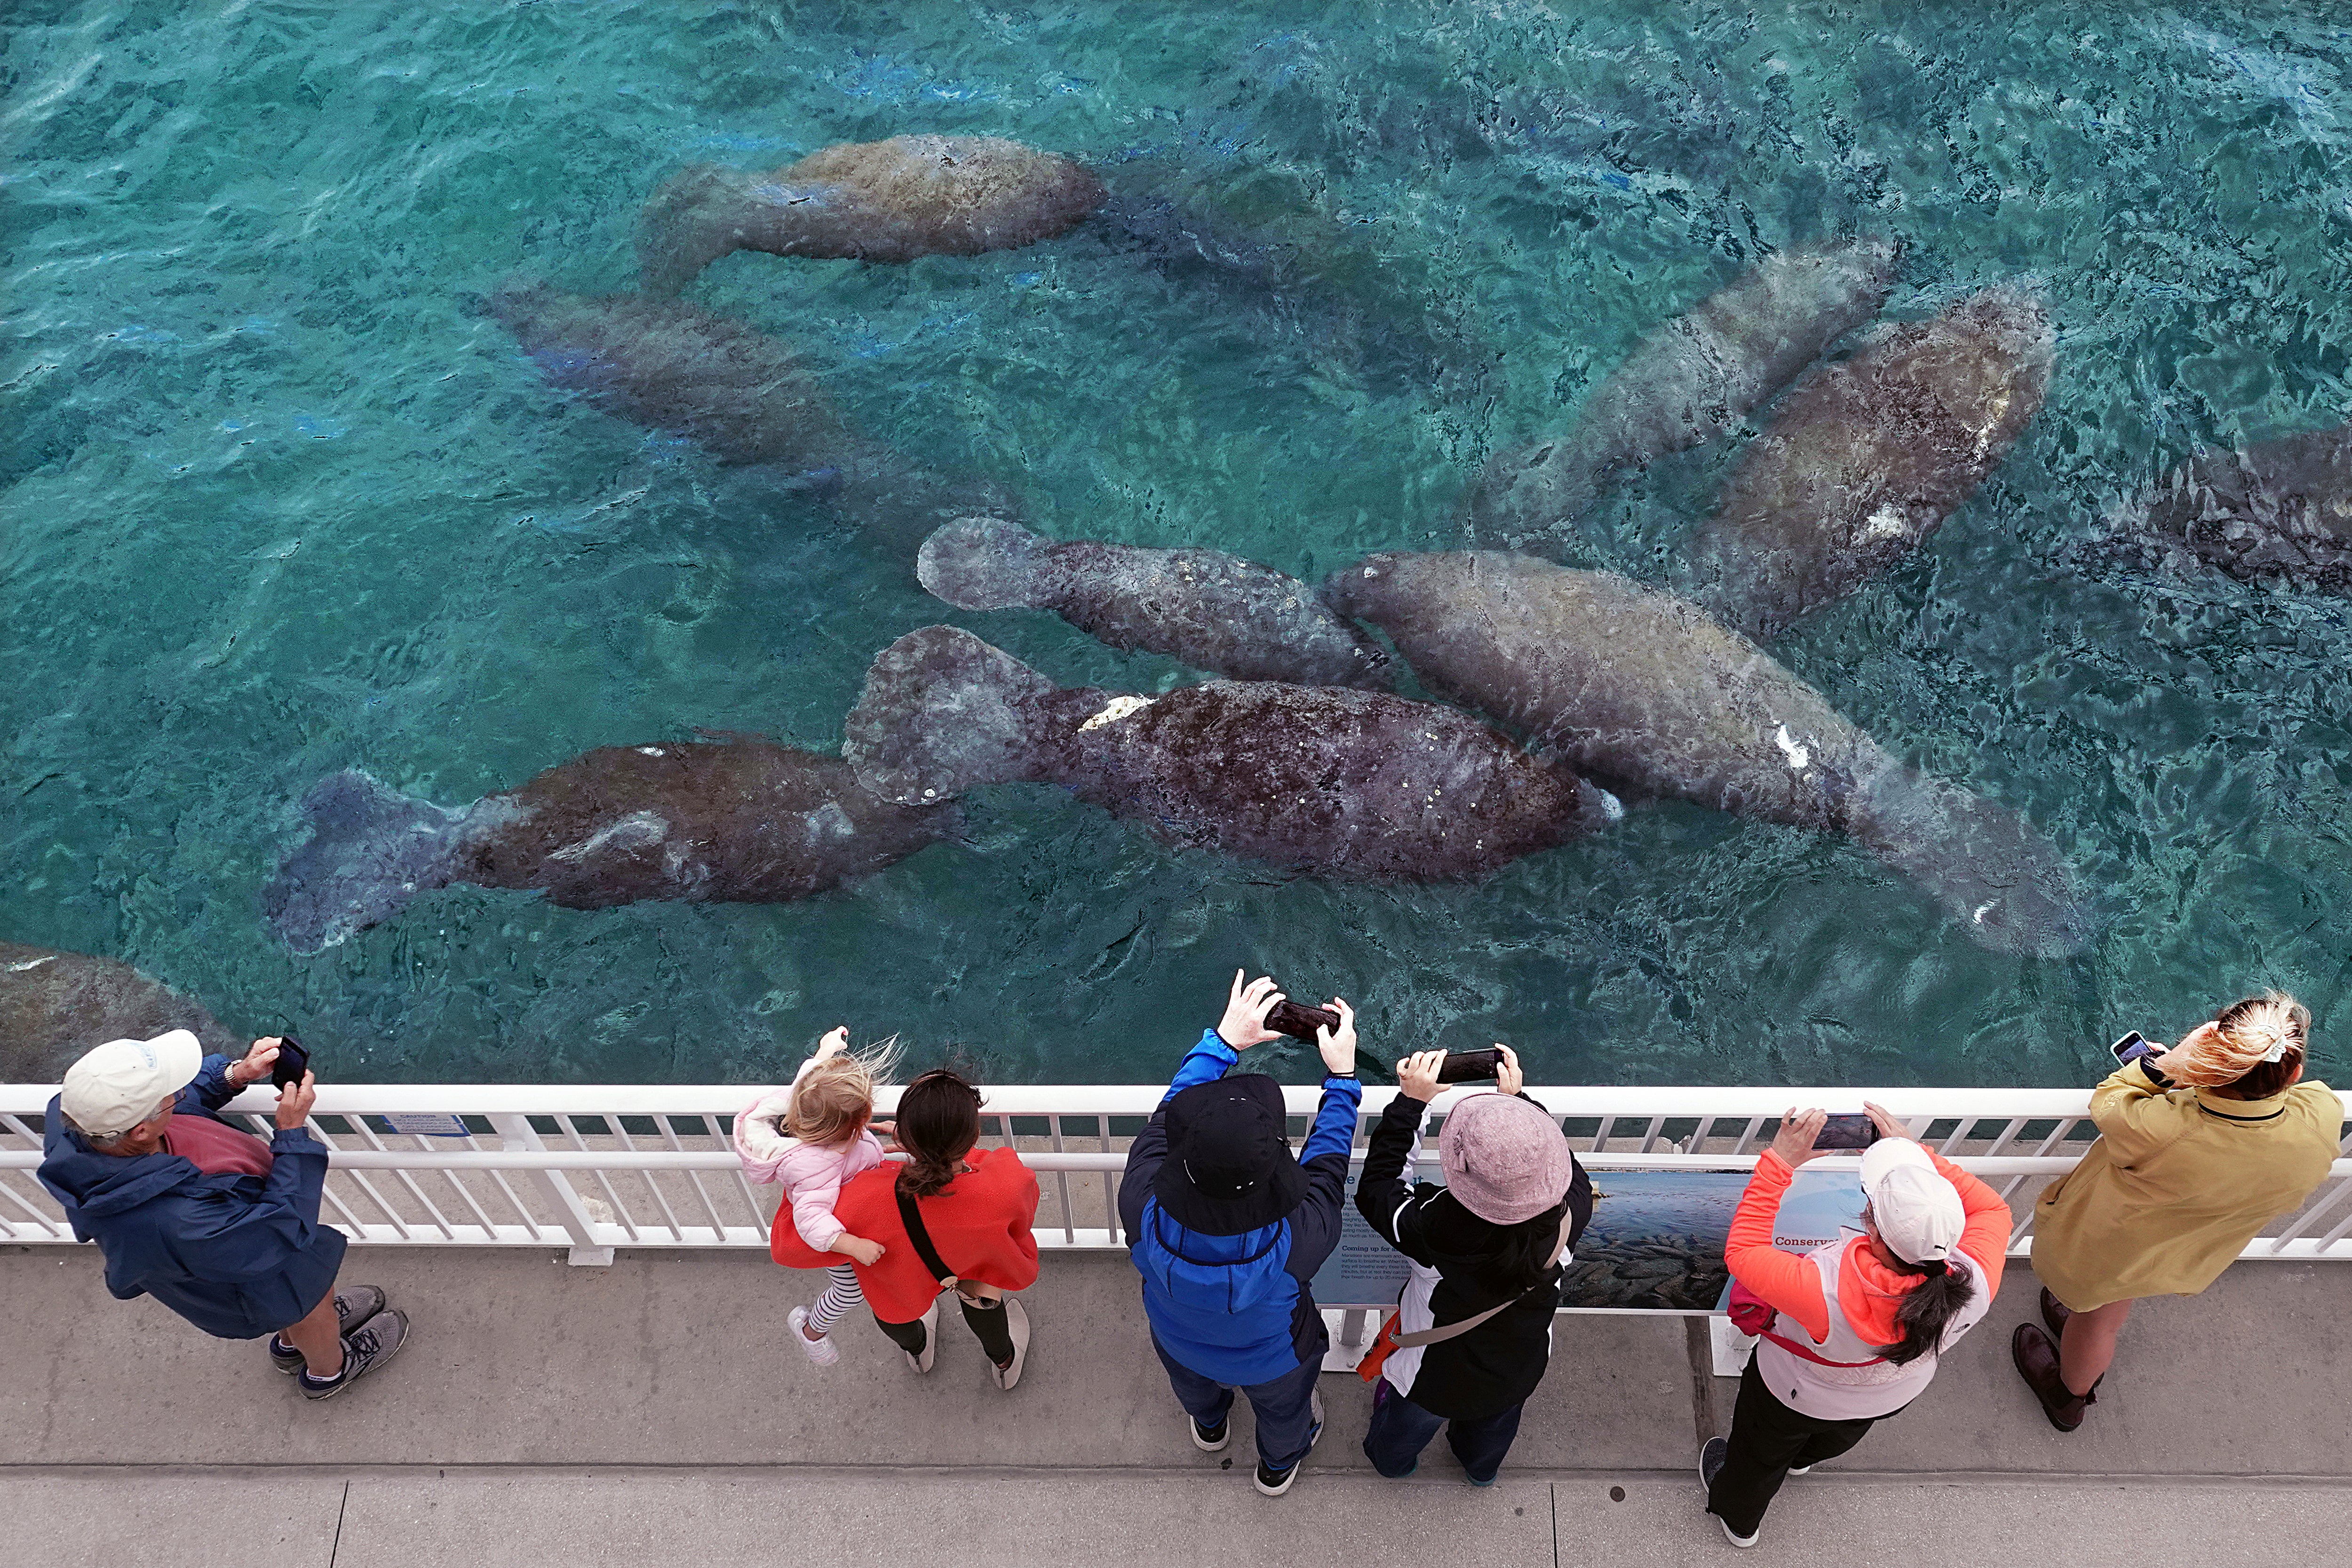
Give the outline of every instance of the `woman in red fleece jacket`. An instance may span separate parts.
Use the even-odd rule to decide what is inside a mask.
[[[900,1346],[916,1372],[929,1372],[936,1351],[940,1281],[910,1236],[901,1202],[915,1210],[944,1270],[953,1275],[964,1319],[989,1355],[995,1385],[1009,1392],[1020,1378],[1030,1337],[1024,1309],[1004,1292],[1024,1289],[1038,1276],[1038,1249],[1032,1228],[1040,1193],[1034,1175],[1009,1147],[973,1152],[980,1134],[981,1092],[951,1071],[940,1069],[920,1075],[900,1094],[896,1112],[896,1136],[909,1156],[905,1165],[867,1170],[842,1188],[834,1214],[853,1234],[878,1242],[884,1250],[876,1264],[854,1264],[862,1291],[885,1334]]]
[[[1712,1511],[1735,1546],[1754,1545],[1764,1513],[1785,1479],[1852,1449],[1876,1420],[1901,1410],[1932,1381],[1939,1354],[1986,1314],[1999,1289],[2012,1220],[2005,1201],[1990,1187],[1912,1139],[1905,1126],[1878,1105],[1867,1107],[1880,1137],[1863,1156],[1864,1229],[1809,1254],[1772,1246],[1777,1211],[1797,1167],[1813,1157],[1825,1113],[1790,1111],[1758,1166],[1733,1218],[1725,1255],[1735,1281],[1777,1312],[1743,1375],[1729,1438],[1710,1438],[1702,1448],[1700,1467]]]

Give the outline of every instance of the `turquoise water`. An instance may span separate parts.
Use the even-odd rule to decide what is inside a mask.
[[[1491,5],[439,5],[18,4],[5,26],[5,938],[125,957],[252,1030],[294,1022],[337,1077],[618,1081],[772,1077],[832,1022],[970,1050],[1000,1079],[1137,1082],[1164,1071],[1243,964],[1359,1003],[1374,1050],[1512,1040],[1550,1082],[2073,1083],[2126,1026],[2168,1038],[2247,988],[2287,985],[2319,1013],[2318,1061],[2337,1064],[2352,960],[2352,604],[2122,559],[2096,548],[2105,512],[2200,444],[2342,423],[2352,239],[2352,34],[2315,6]],[[807,494],[567,400],[468,301],[520,272],[593,294],[628,288],[637,207],[682,162],[775,167],[825,144],[919,131],[1002,134],[1087,161],[1116,188],[1178,193],[1295,264],[1280,294],[1073,236],[1021,251],[888,267],[734,255],[688,294],[793,343],[866,432],[1013,489],[1050,535],[1223,548],[1313,578],[1372,549],[1445,547],[1455,500],[1488,449],[1553,430],[1636,338],[1777,246],[1835,232],[1895,234],[1911,250],[1890,311],[1914,317],[1998,278],[2037,279],[2062,334],[2050,402],[1992,479],[1912,561],[1784,640],[1779,656],[1896,752],[2021,809],[2062,846],[2114,917],[2092,952],[2060,962],[1988,954],[1854,845],[1669,804],[1470,887],[1333,886],[1187,853],[1037,788],[981,796],[964,844],[935,846],[862,885],[798,904],[558,910],[516,894],[455,887],[315,957],[289,954],[257,908],[315,779],[347,766],[454,806],[594,747],[738,731],[830,750],[873,652],[930,621],[962,623],[1064,681],[1151,690],[1191,673],[1106,650],[1041,613],[948,612]],[[1654,578],[1735,450],[1668,461],[1603,509],[1628,567]]]

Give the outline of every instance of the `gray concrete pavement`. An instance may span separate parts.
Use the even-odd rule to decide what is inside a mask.
[[[1728,1420],[1733,1384],[1704,1375],[1681,1320],[1568,1315],[1500,1488],[1468,1490],[1439,1445],[1412,1483],[1379,1482],[1357,1449],[1370,1400],[1354,1376],[1327,1375],[1328,1437],[1293,1497],[1271,1503],[1248,1489],[1248,1417],[1239,1416],[1232,1468],[1192,1449],[1146,1340],[1131,1269],[1116,1254],[1055,1257],[1027,1299],[1036,1337],[1024,1385],[1002,1395],[951,1312],[936,1371],[919,1379],[867,1322],[845,1326],[841,1364],[814,1369],[785,1340],[784,1312],[814,1286],[754,1255],[627,1253],[610,1270],[568,1268],[557,1253],[381,1249],[353,1252],[345,1278],[381,1283],[416,1322],[416,1338],[395,1364],[333,1402],[306,1403],[253,1345],[209,1340],[149,1301],[116,1302],[105,1293],[94,1249],[0,1249],[0,1483],[10,1562],[97,1563],[87,1522],[97,1512],[173,1540],[168,1563],[638,1562],[679,1557],[804,1562],[808,1539],[850,1542],[849,1562],[953,1542],[959,1563],[1192,1562],[1182,1542],[1214,1531],[1232,1560],[1309,1563],[1393,1559],[1402,1536],[1457,1562],[1550,1563],[1556,1521],[1564,1561],[1676,1563],[1722,1560],[1690,1474],[1697,1433]],[[2090,1423],[2072,1437],[2051,1431],[2006,1364],[2009,1328],[2033,1312],[2033,1276],[2015,1265],[1990,1321],[1950,1356],[1929,1394],[1845,1458],[1785,1493],[1754,1563],[1820,1560],[1948,1562],[1983,1555],[2133,1563],[2315,1562],[2332,1555],[2352,1479],[2352,1351],[2335,1332],[2352,1277],[2326,1265],[2239,1265],[2207,1296],[2144,1306]],[[1856,1540],[1952,1542],[1944,1555],[1852,1556]],[[234,1527],[235,1554],[205,1556],[212,1521]]]

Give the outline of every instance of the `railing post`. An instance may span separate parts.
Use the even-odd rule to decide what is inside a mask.
[[[572,1239],[567,1260],[572,1266],[610,1266],[614,1259],[614,1247],[598,1242],[596,1223],[564,1171],[530,1170],[516,1173],[554,1207],[561,1225]],[[505,1152],[542,1151],[547,1147],[524,1113],[493,1113],[488,1118],[500,1136]]]

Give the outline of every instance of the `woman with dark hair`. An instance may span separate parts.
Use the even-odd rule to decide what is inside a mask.
[[[855,1263],[857,1280],[882,1331],[903,1350],[915,1372],[930,1371],[937,1347],[938,1299],[950,1287],[957,1293],[964,1319],[989,1356],[995,1386],[1010,1391],[1022,1376],[1031,1331],[1022,1304],[1005,1295],[1035,1281],[1039,1253],[1032,1228],[1040,1193],[1034,1177],[1011,1147],[974,1151],[980,1136],[982,1095],[955,1071],[943,1068],[919,1074],[899,1095],[896,1111],[897,1139],[908,1159],[866,1172],[843,1187],[834,1213],[854,1233],[881,1244],[883,1253],[874,1264]]]
[[[2094,1092],[2091,1114],[2101,1134],[2074,1169],[2047,1187],[2036,1204],[2032,1264],[2041,1282],[2042,1325],[2023,1323],[2012,1333],[2012,1358],[2053,1427],[2069,1433],[2079,1427],[2115,1354],[2117,1335],[2136,1297],[2202,1292],[2271,1220],[2299,1207],[2327,1176],[2343,1132],[2344,1107],[2337,1094],[2322,1082],[2302,1082],[2311,1014],[2292,998],[2276,992],[2235,1003],[2170,1049],[2126,1061]]]
[[[1725,1256],[1735,1281],[1757,1304],[1748,1318],[1735,1300],[1735,1314],[1763,1331],[1740,1383],[1729,1437],[1706,1439],[1699,1458],[1708,1507],[1734,1546],[1754,1546],[1764,1513],[1786,1478],[1853,1448],[1875,1421],[1897,1413],[1920,1394],[1936,1375],[1939,1355],[1987,1313],[1999,1289],[2011,1228],[2010,1210],[1999,1193],[1911,1138],[1906,1128],[1881,1107],[1866,1107],[1880,1136],[1862,1157],[1861,1183],[1865,1198],[1861,1231],[1809,1253],[1780,1249],[1772,1244],[1779,1208],[1798,1167],[1814,1157],[1825,1112],[1790,1110],[1759,1161],[1733,1218]]]

